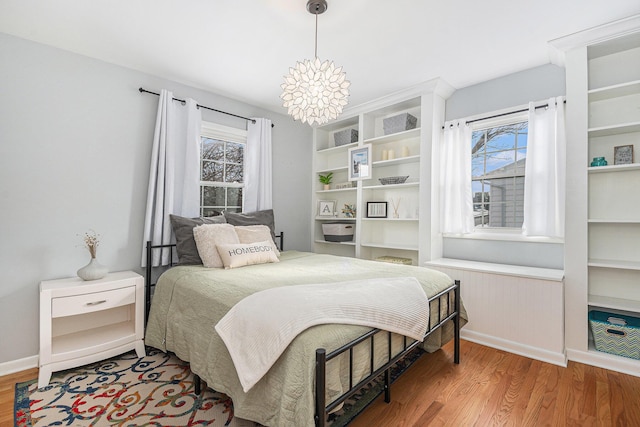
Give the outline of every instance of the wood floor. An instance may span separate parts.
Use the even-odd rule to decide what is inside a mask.
[[[451,343],[436,353],[425,355],[412,366],[391,388],[392,403],[387,404],[380,398],[355,420],[349,427],[387,426],[392,427],[460,426],[640,426],[640,378],[572,362],[567,369],[468,342],[461,341],[461,365],[452,364],[453,347]],[[22,372],[0,377],[0,427],[13,427],[13,403],[15,383],[37,378],[37,368]]]

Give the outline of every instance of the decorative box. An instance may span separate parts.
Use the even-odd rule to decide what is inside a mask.
[[[356,187],[356,181],[349,181],[351,182],[339,183],[335,184],[335,189],[345,189],[352,188]]]
[[[382,257],[375,258],[375,261],[385,262],[389,263],[407,265],[412,265],[412,260],[408,258],[397,257],[393,256],[380,256]]]
[[[344,129],[346,130],[339,131],[334,133],[335,146],[340,146],[355,142],[357,142],[358,138],[358,131],[355,129]]]
[[[342,242],[353,241],[355,227],[354,223],[350,222],[330,222],[322,224],[322,228],[325,240],[331,242]]]
[[[384,134],[387,135],[408,130],[415,128],[417,124],[417,118],[407,113],[403,113],[398,115],[386,118],[383,119],[383,124]]]
[[[592,333],[594,338],[596,350],[625,357],[636,359],[640,359],[640,318],[629,316],[593,310],[589,312],[589,321]]]

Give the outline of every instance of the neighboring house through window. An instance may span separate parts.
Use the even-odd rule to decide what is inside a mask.
[[[471,145],[472,153],[472,183],[474,218],[476,227],[521,228],[523,221],[524,189],[525,167],[527,149],[528,129],[527,114],[505,116],[497,120],[485,120],[473,123],[473,129]]]
[[[244,156],[247,134],[246,130],[242,130],[203,121],[201,133],[201,165],[200,198],[200,215],[204,217],[219,215],[224,211],[235,212],[241,212],[243,204],[244,170]]]

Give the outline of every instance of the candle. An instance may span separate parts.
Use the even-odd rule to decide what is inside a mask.
[[[395,154],[394,150],[389,150],[388,153],[388,160],[393,160],[395,158]]]
[[[409,148],[407,146],[403,146],[402,149],[402,157],[408,157],[409,155]]]
[[[386,150],[382,150],[382,158],[383,162],[384,160],[388,160],[388,151]]]

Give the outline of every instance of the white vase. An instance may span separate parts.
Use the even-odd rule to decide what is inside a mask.
[[[77,275],[81,278],[86,281],[95,280],[103,278],[108,272],[108,267],[101,265],[95,258],[91,258],[90,262],[85,266],[81,268],[77,271]]]

